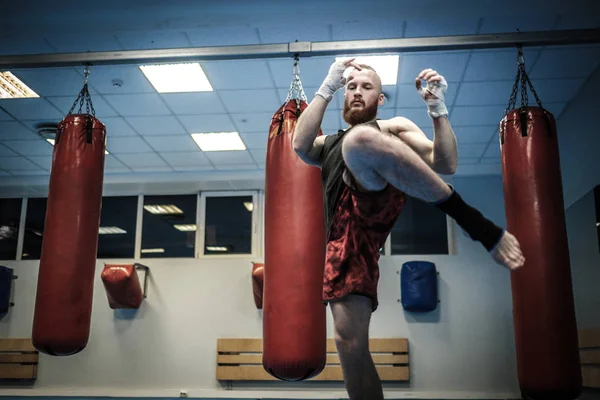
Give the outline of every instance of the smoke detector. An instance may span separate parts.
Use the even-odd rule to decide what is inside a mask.
[[[56,137],[58,125],[57,123],[42,123],[35,126],[38,134],[44,139],[48,141],[54,141]]]

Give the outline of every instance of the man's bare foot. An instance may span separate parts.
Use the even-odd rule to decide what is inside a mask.
[[[490,253],[495,261],[499,264],[504,266],[510,270],[514,270],[524,265],[525,260],[518,242],[515,236],[506,231],[505,231],[500,241]]]

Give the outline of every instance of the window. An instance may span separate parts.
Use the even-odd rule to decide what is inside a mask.
[[[144,204],[141,246],[141,258],[158,258],[195,257],[196,224],[197,194],[191,195],[149,196],[144,196]]]
[[[25,228],[22,257],[23,260],[28,259],[40,259],[42,246],[42,242],[44,230],[47,202],[47,198],[29,198],[27,204],[27,208]]]
[[[98,241],[98,258],[135,258],[135,242],[138,196],[129,196],[127,197],[103,197]]]
[[[0,199],[0,260],[15,260],[17,252],[18,234],[20,219],[22,204],[22,199],[18,198],[13,199]]]
[[[408,196],[404,209],[391,232],[391,255],[412,254],[449,254],[449,250],[446,214],[440,210],[420,200]]]
[[[203,195],[205,207],[204,220],[204,235],[202,244],[204,255],[243,254],[253,254],[253,248],[252,237],[254,208],[256,204],[256,195],[249,193],[245,195],[237,195],[233,194],[227,195]]]

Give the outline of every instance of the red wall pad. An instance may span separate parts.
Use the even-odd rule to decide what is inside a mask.
[[[148,267],[138,264],[128,264],[124,265],[112,264],[106,264],[102,272],[101,277],[107,294],[109,305],[111,309],[135,309],[139,308],[145,296]],[[142,288],[136,269],[145,269],[144,289]]]

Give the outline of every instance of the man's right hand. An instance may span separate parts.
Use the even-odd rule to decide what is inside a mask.
[[[334,94],[346,84],[346,77],[344,77],[344,71],[351,67],[360,71],[361,67],[354,62],[355,58],[352,58],[344,61],[337,61],[332,64],[326,77],[316,94],[322,97],[329,103],[332,99]]]

